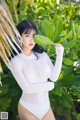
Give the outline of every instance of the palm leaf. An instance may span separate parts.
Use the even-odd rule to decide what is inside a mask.
[[[12,50],[13,49],[18,55],[19,53],[16,47],[15,48],[15,44],[22,52],[22,39],[18,31],[19,30],[17,30],[12,18],[11,13],[10,13],[6,3],[4,0],[0,0],[0,56],[9,69],[10,69],[10,59],[8,58],[12,57],[11,55],[15,56]]]

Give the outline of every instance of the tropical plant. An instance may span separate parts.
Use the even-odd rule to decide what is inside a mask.
[[[79,105],[80,103],[80,92],[79,94],[80,88],[80,59],[80,54],[79,56],[80,48],[79,50],[80,44],[80,26],[76,23],[73,21],[71,21],[70,20],[68,29],[62,29],[65,27],[61,27],[62,25],[64,26],[64,21],[61,17],[61,20],[59,15],[59,18],[58,16],[53,18],[55,19],[51,22],[47,20],[42,21],[40,25],[40,32],[38,33],[43,34],[51,39],[52,37],[52,41],[55,42],[63,44],[63,45],[65,49],[64,57],[63,62],[62,71],[60,75],[59,80],[55,83],[55,87],[53,91],[51,92],[50,93],[51,106],[52,106],[54,112],[55,112],[57,120],[75,120],[79,119],[79,113],[77,105]],[[54,65],[55,58],[55,54],[53,45],[49,45],[51,46],[45,47],[46,52],[48,53],[52,60],[52,61]],[[61,28],[59,30],[59,25]],[[48,28],[46,31],[46,27]],[[54,37],[51,36],[53,35]],[[56,36],[58,37],[55,37]]]
[[[4,0],[2,1],[0,1],[0,56],[3,60],[4,62],[7,66],[7,67],[11,68],[10,67],[9,57],[11,57],[11,53],[14,55],[12,51],[12,47],[17,54],[18,54],[18,52],[15,46],[14,45],[15,43],[17,47],[21,50],[21,38],[16,28],[12,19],[12,17]]]
[[[18,98],[20,95],[19,89],[16,82],[12,80],[14,79],[13,78],[9,70],[8,72],[6,66],[10,69],[11,69],[9,58],[12,57],[11,55],[15,56],[14,55],[14,54],[12,50],[13,48],[14,50],[18,55],[18,52],[14,44],[16,44],[17,47],[21,50],[22,50],[21,47],[21,40],[22,40],[16,28],[11,15],[7,6],[4,0],[2,1],[0,1],[0,64],[2,65],[3,71],[4,72],[0,71],[1,84],[0,85],[0,112],[5,111],[7,111],[9,114],[9,119],[11,115],[11,119],[14,120],[14,119],[16,120],[17,111],[16,106],[17,108],[17,104]],[[12,112],[13,110],[14,111],[13,113],[15,114],[12,114]],[[17,100],[16,98],[15,96],[17,96]],[[4,61],[5,65],[3,63]],[[14,87],[15,85],[16,87],[16,88]],[[14,91],[16,90],[17,92]],[[16,95],[19,94],[18,96]]]
[[[22,93],[22,91],[15,80],[14,79],[12,75],[11,71],[9,71],[5,65],[4,63],[3,65],[3,61],[1,61],[3,69],[3,71],[4,72],[0,73],[1,77],[1,81],[2,85],[0,88],[0,92],[1,90],[0,95],[0,112],[6,112],[4,111],[8,112],[8,119],[11,120],[16,120],[17,119],[17,115],[18,113],[17,108],[18,102]]]

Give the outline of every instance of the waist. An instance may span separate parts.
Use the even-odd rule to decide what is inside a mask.
[[[34,103],[28,103],[25,101],[21,99],[20,98],[19,103],[25,107],[28,106],[33,106],[33,108],[38,107],[38,108],[41,107],[42,109],[42,105],[44,108],[44,106],[48,106],[49,108],[50,104],[50,101],[49,100],[43,103],[35,104],[37,103],[32,104]]]
[[[36,104],[44,104],[45,102],[49,102],[49,98],[48,91],[44,92],[43,92],[32,94],[28,94],[22,93],[22,95],[20,99],[21,100],[27,103]]]

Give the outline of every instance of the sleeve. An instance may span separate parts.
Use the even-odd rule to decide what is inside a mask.
[[[46,52],[45,55],[47,62],[51,69],[51,74],[49,79],[53,81],[54,82],[56,82],[60,74],[61,69],[62,65],[63,53],[61,54],[57,54],[56,59],[55,65],[54,66],[50,59],[48,55],[47,54]]]
[[[11,71],[18,84],[24,93],[31,94],[36,93],[42,91],[51,91],[54,87],[54,83],[52,82],[47,82],[41,83],[37,84],[39,83],[35,84],[37,83],[33,84],[29,84],[27,81],[27,80],[24,75],[21,68],[21,65],[18,60],[17,62],[17,59],[14,59],[12,60],[11,61],[11,68],[12,70]]]

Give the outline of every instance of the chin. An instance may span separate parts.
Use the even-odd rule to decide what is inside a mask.
[[[32,50],[33,49],[35,45],[34,46],[30,46],[28,47]]]
[[[29,47],[30,50],[31,48],[31,50],[35,47],[33,46],[34,47]]]

